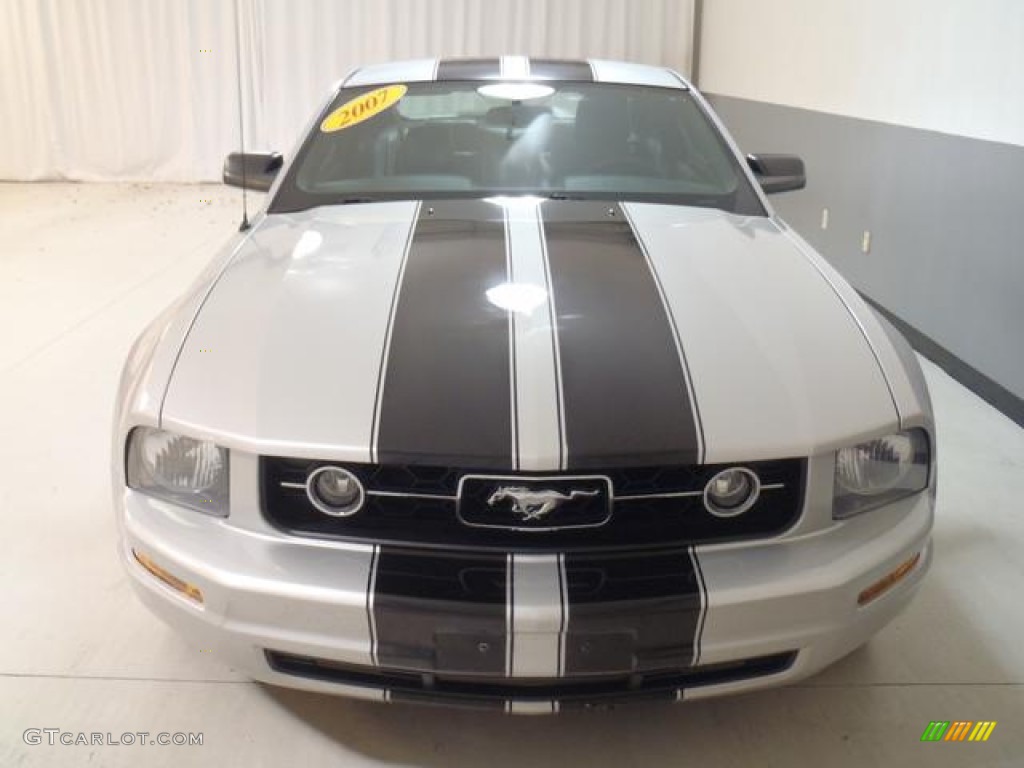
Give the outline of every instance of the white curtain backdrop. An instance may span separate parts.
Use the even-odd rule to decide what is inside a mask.
[[[155,180],[218,180],[223,156],[238,145],[236,50],[240,51],[247,148],[290,151],[298,133],[333,83],[359,64],[431,56],[482,56],[516,53],[538,56],[615,58],[667,65],[688,74],[692,32],[692,0],[237,0],[241,47],[236,49],[236,0],[0,0],[0,179]]]

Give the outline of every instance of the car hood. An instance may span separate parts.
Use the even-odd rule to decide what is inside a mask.
[[[860,321],[800,242],[773,220],[688,206],[511,199],[391,202],[326,207],[263,218],[212,286],[183,343],[160,411],[163,425],[261,454],[534,471],[673,463],[744,461],[811,455],[898,425],[898,416],[889,387]]]

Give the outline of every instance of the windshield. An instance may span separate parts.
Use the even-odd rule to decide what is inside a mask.
[[[526,83],[473,81],[416,83],[381,87],[342,89],[311,131],[270,206],[270,212],[296,211],[320,205],[380,200],[525,195],[573,199],[586,198],[657,202],[713,207],[748,215],[764,215],[764,210],[718,131],[713,127],[691,94],[686,90],[597,83],[540,81]]]

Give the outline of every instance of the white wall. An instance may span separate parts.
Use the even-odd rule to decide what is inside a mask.
[[[705,0],[699,83],[708,92],[1020,145],[1024,145],[1024,0],[737,0]]]
[[[217,179],[224,154],[237,146],[234,0],[0,0],[0,179]],[[241,15],[244,97],[249,147],[287,150],[330,86],[357,64],[427,56],[469,56],[517,53],[563,57],[606,57],[666,64],[687,73],[690,54],[692,0],[397,0],[238,0]]]

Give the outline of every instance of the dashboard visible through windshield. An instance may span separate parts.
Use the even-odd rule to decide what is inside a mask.
[[[764,215],[764,210],[735,158],[688,90],[585,82],[473,82],[401,83],[382,87],[343,89],[319,117],[269,207],[270,212],[294,211],[322,205],[387,200],[532,195],[561,199],[605,199],[654,202],[713,207],[745,215]]]

